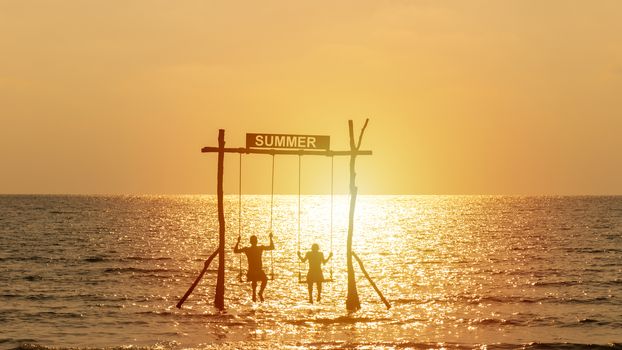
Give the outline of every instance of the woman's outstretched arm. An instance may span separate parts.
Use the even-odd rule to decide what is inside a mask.
[[[275,248],[273,241],[273,235],[272,231],[270,231],[269,236],[269,242],[270,242],[269,246],[268,246],[263,249],[268,250],[274,250]]]

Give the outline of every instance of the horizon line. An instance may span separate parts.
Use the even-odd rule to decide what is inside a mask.
[[[546,193],[536,194],[506,193],[482,193],[478,194],[474,193],[387,193],[383,194],[377,193],[360,194],[360,193],[356,196],[482,196],[499,197],[503,196],[508,197],[615,197],[622,196],[622,194],[601,194],[595,193],[573,194],[569,193],[565,194]],[[112,196],[136,196],[134,197],[147,196],[218,196],[214,193],[0,193],[0,196]],[[242,196],[270,196],[270,193],[243,193]],[[330,196],[330,193],[303,193],[302,196]],[[297,196],[299,193],[275,193],[274,196]],[[333,196],[349,196],[349,193],[334,193]],[[224,196],[238,196],[238,193],[225,193]]]

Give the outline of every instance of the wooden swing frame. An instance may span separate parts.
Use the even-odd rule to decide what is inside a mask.
[[[352,242],[354,223],[354,213],[358,189],[355,183],[356,174],[355,169],[356,157],[362,155],[373,155],[371,150],[360,150],[363,135],[369,121],[367,118],[359,134],[357,143],[355,139],[353,121],[348,119],[348,124],[350,144],[350,150],[345,151],[317,150],[299,149],[301,150],[281,149],[229,148],[225,147],[224,129],[219,129],[218,140],[218,147],[204,147],[200,150],[204,153],[217,153],[218,157],[217,178],[217,195],[219,230],[219,245],[217,250],[205,261],[203,269],[176,306],[180,308],[202,278],[212,260],[218,255],[219,264],[215,291],[214,306],[222,311],[225,307],[224,299],[225,289],[225,232],[223,176],[224,170],[224,153],[250,154],[285,155],[303,155],[326,156],[332,157],[337,156],[350,156],[350,179],[349,183],[350,199],[348,230],[346,245],[347,254],[346,259],[348,278],[348,290],[346,300],[346,310],[355,311],[360,309],[360,301],[357,290],[353,264],[353,257],[357,260],[359,267],[388,309],[390,305],[367,273],[360,258],[352,250]]]

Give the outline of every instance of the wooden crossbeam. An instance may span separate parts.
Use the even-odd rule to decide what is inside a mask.
[[[216,153],[220,152],[229,153],[254,154],[283,155],[317,155],[330,157],[333,156],[372,155],[372,150],[358,150],[358,149],[346,151],[318,150],[294,150],[268,149],[238,148],[222,148],[216,147],[203,147],[201,150],[202,153]]]

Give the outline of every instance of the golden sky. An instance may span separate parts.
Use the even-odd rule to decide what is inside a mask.
[[[0,0],[0,193],[214,193],[216,156],[199,153],[202,146],[216,145],[218,128],[226,128],[227,146],[243,146],[245,132],[292,133],[330,135],[334,150],[347,148],[347,119],[354,119],[357,129],[367,116],[371,119],[362,148],[373,150],[374,156],[358,158],[358,179],[360,194],[622,194],[622,1],[312,1],[248,1],[60,0],[56,1]],[[244,158],[244,192],[262,193],[269,192],[270,159],[267,155]],[[303,192],[314,193],[329,191],[329,159],[304,157]],[[297,158],[277,158],[277,192],[295,191]],[[237,191],[237,154],[226,157],[226,192]],[[347,191],[347,160],[335,159],[337,191]]]

